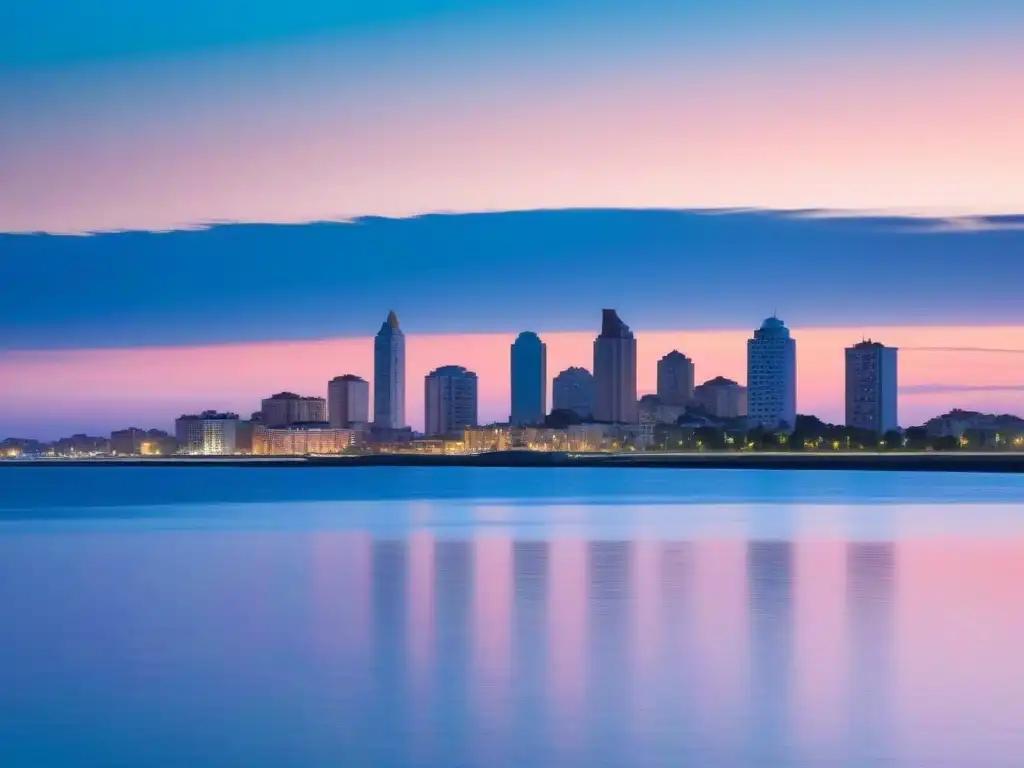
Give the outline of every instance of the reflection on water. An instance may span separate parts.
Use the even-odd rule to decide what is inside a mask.
[[[1024,664],[1019,660],[1024,627],[1024,539],[914,536],[869,541],[832,536],[674,538],[650,528],[619,538],[525,535],[513,527],[516,510],[506,510],[499,524],[450,532],[423,525],[379,536],[365,530],[21,531],[0,536],[0,596],[4,618],[0,647],[0,764],[181,764],[438,766],[605,765],[1017,765],[1024,750]],[[807,513],[795,510],[796,531]]]

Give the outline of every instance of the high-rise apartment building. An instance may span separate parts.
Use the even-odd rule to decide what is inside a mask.
[[[511,346],[510,356],[511,384],[511,402],[510,423],[515,426],[536,425],[542,423],[546,414],[547,388],[546,346],[535,332],[522,332]]]
[[[720,418],[735,418],[747,416],[747,388],[729,379],[720,376],[712,379],[694,388],[693,404],[703,407],[710,415]]]
[[[449,365],[434,370],[425,377],[425,432],[427,436],[445,436],[459,434],[467,427],[477,427],[478,391],[477,375],[461,366]]]
[[[685,405],[691,401],[693,396],[695,368],[692,360],[674,349],[658,361],[657,368],[657,394],[661,404],[673,406]]]
[[[897,348],[885,346],[877,342],[867,340],[845,349],[846,386],[845,391],[846,426],[872,431],[880,435],[898,428],[897,406],[898,392],[897,365]]]
[[[395,312],[391,311],[374,339],[374,426],[383,429],[397,430],[405,427],[405,339]]]
[[[328,419],[331,426],[340,429],[365,426],[369,421],[369,383],[360,377],[350,374],[333,378],[328,384]]]
[[[196,415],[184,415],[175,420],[175,435],[179,453],[195,455],[231,455],[237,452],[237,438],[240,421],[236,413],[220,413],[213,411],[206,411]]]
[[[638,423],[637,378],[637,369],[636,365],[637,347],[634,335],[613,309],[604,309],[602,319],[602,329],[594,344],[594,374],[595,396],[593,417],[596,421],[618,423]]]
[[[747,342],[747,382],[748,416],[757,423],[767,428],[782,428],[792,430],[795,425],[796,413],[796,345],[784,323],[773,315],[764,321],[762,325]]]
[[[592,418],[594,403],[594,380],[592,374],[587,369],[580,367],[570,367],[559,373],[554,379],[552,385],[552,410],[560,410],[573,411],[582,419]]]
[[[327,421],[327,401],[321,397],[304,397],[291,392],[281,392],[263,400],[261,404],[261,423],[268,427],[282,427],[297,423],[323,422]]]

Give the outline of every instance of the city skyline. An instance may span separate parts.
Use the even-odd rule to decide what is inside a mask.
[[[901,341],[907,336],[932,342],[928,346],[914,347],[898,343],[890,346],[901,347],[899,396],[902,427],[913,425],[955,408],[993,412],[1020,412],[1020,408],[1004,407],[1006,397],[1024,404],[1024,388],[1018,385],[966,387],[942,384],[938,373],[947,369],[950,357],[980,361],[1010,377],[1020,369],[1017,349],[977,347],[980,336],[967,329],[871,329],[870,336]],[[263,359],[257,368],[241,366],[231,347],[216,347],[184,369],[222,365],[224,373],[240,377],[225,386],[238,388],[213,398],[186,391],[168,392],[140,411],[137,402],[127,402],[114,396],[104,423],[79,426],[74,411],[51,409],[62,421],[51,421],[31,415],[15,428],[6,427],[7,436],[51,439],[75,432],[107,432],[131,426],[164,427],[179,414],[211,410],[232,411],[249,414],[261,400],[272,400],[264,390],[253,394],[253,374],[265,368]],[[680,333],[638,333],[638,396],[656,393],[658,361],[666,356],[661,350],[690,349],[695,365],[695,380],[698,384],[723,376],[745,385],[747,360],[744,347],[751,337],[751,332]],[[794,334],[817,367],[830,372],[829,389],[801,389],[798,411],[838,424],[845,423],[845,351],[853,342],[851,329],[797,329]],[[275,357],[290,361],[288,382],[302,381],[304,386],[288,386],[304,394],[300,399],[325,405],[330,382],[339,376],[333,369],[336,350],[354,369],[365,370],[357,361],[373,356],[373,339],[318,342],[311,345],[280,345]],[[484,362],[491,373],[480,377],[479,423],[506,423],[511,393],[507,352],[503,371],[494,347],[504,344],[507,351],[515,336],[482,334],[461,339],[460,360]],[[555,378],[568,367],[590,370],[590,365],[579,361],[595,345],[593,334],[543,334],[545,348],[552,345],[552,358],[545,388],[550,394]],[[412,377],[417,379],[438,367],[428,354],[450,354],[450,337],[414,337]],[[147,372],[159,363],[178,367],[182,350],[148,349]],[[422,432],[423,400],[415,396],[424,390],[414,385],[408,407],[416,417],[409,426]],[[1024,344],[1024,329],[1001,329],[1019,343]],[[320,371],[332,374],[314,382],[309,374]],[[279,399],[300,397],[286,391],[274,396]],[[88,359],[82,361],[95,376],[95,369]],[[167,406],[176,399],[180,407]],[[189,350],[190,354],[204,354],[199,350]]]

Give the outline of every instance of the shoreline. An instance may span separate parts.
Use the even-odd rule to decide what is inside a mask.
[[[0,469],[15,467],[199,467],[333,468],[388,467],[591,468],[817,470],[978,472],[999,474],[1024,472],[1024,453],[895,452],[891,453],[691,453],[669,454],[576,454],[511,451],[468,455],[439,456],[435,455],[391,454],[355,456],[273,457],[196,457],[190,456],[156,457],[37,459],[0,461]]]

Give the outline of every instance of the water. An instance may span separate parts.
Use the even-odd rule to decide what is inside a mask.
[[[1020,766],[1024,757],[1024,477],[874,473],[547,469],[0,468],[0,766],[362,765],[375,766]]]

